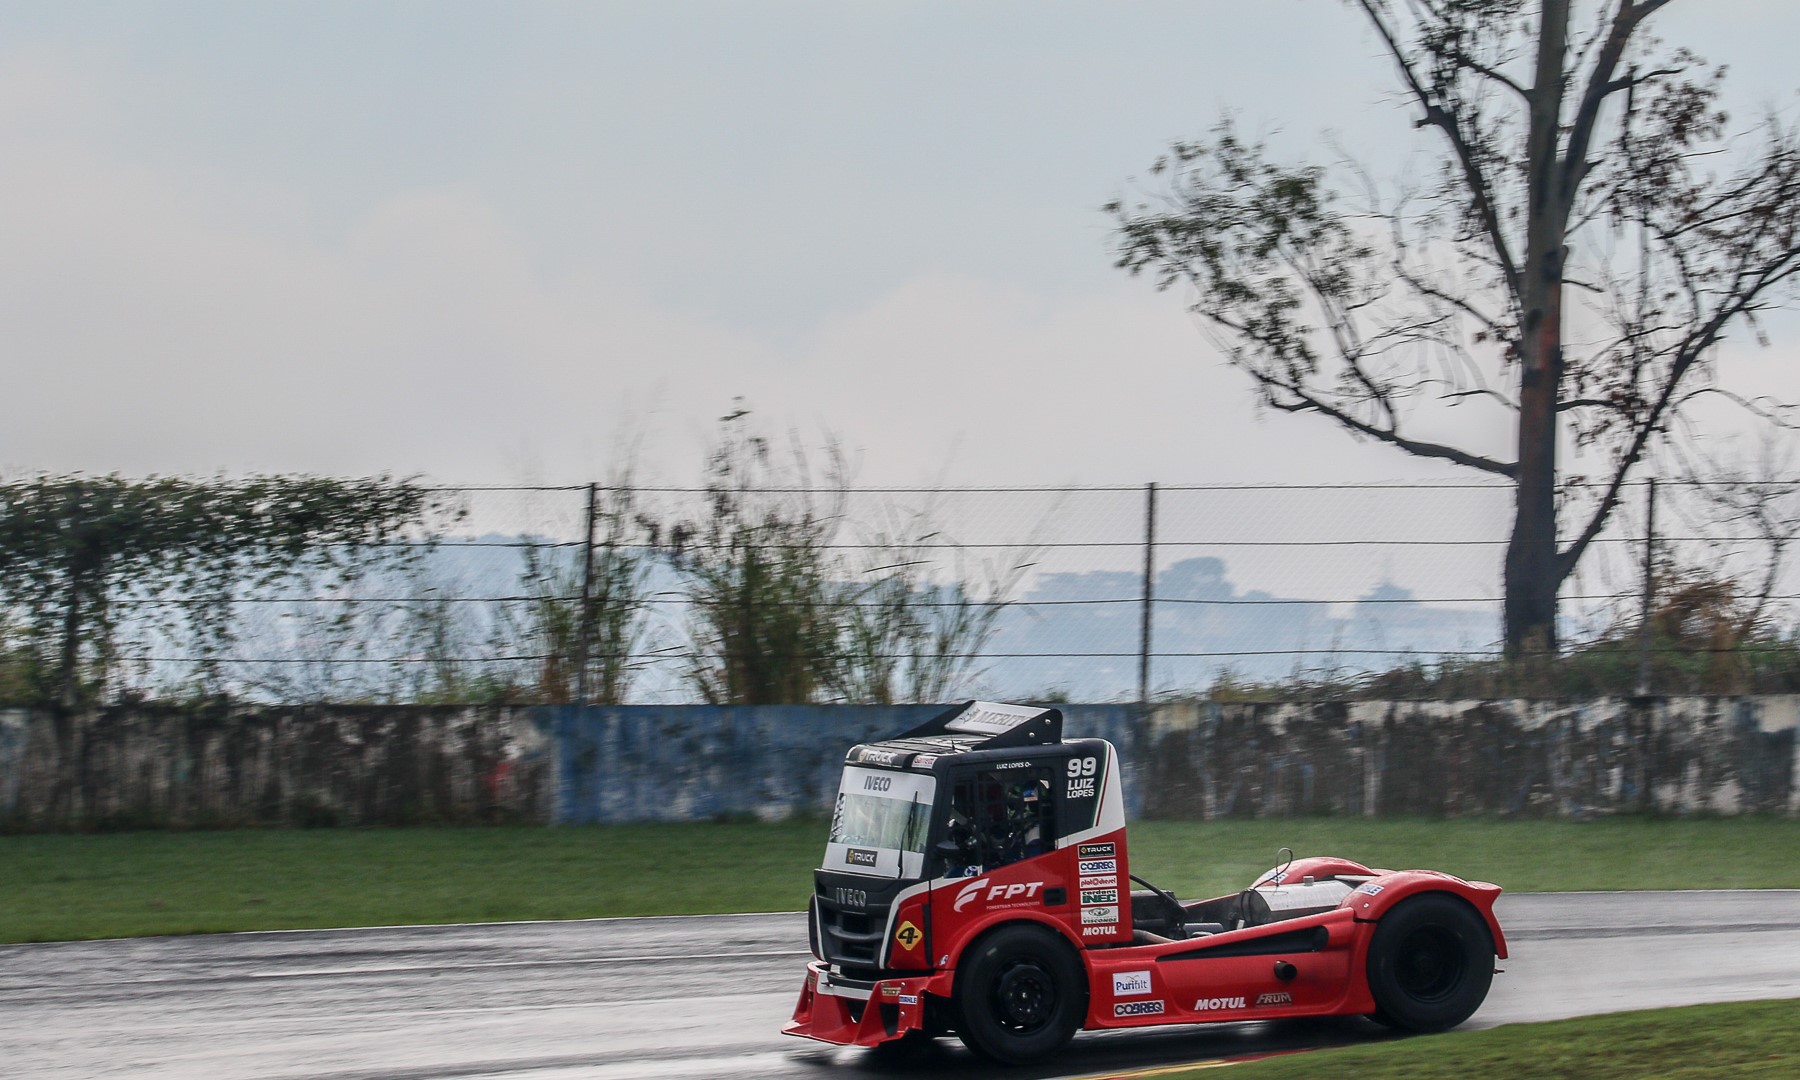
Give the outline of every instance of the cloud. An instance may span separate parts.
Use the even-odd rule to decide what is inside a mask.
[[[865,481],[915,483],[940,474],[968,484],[1292,478],[1357,455],[1340,434],[1291,418],[1256,419],[1241,378],[1210,361],[1177,302],[1130,282],[1056,301],[1009,284],[950,271],[922,272],[782,342],[646,295],[602,251],[548,269],[534,242],[470,186],[396,189],[365,206],[337,233],[316,226],[303,191],[246,185],[221,171],[145,163],[111,148],[100,96],[72,67],[41,58],[0,68],[0,89],[50,88],[47,119],[0,124],[0,326],[11,352],[9,388],[0,405],[0,463],[11,468],[139,473],[233,471],[422,472],[449,482],[580,481],[604,473],[620,437],[644,435],[647,472],[674,483],[694,481],[712,420],[742,394],[770,425],[834,434],[861,453]],[[78,111],[93,123],[64,125]]]
[[[228,194],[224,177],[160,169],[18,125],[0,129],[0,325],[10,352],[8,391],[0,401],[0,461],[10,468],[128,472],[284,470],[336,472],[420,471],[451,480],[499,481],[508,456],[538,456],[561,476],[592,476],[619,406],[631,395],[661,382],[706,384],[710,397],[724,397],[723,371],[763,364],[762,347],[742,335],[659,308],[625,284],[583,271],[551,278],[532,265],[530,245],[475,194],[454,188],[396,192],[365,211],[342,236],[321,239],[294,225],[294,193]],[[20,82],[7,71],[0,87]]]

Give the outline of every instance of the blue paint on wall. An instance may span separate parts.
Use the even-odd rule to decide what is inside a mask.
[[[947,706],[782,705],[778,706],[636,706],[556,707],[543,709],[545,726],[557,734],[555,823],[573,824],[703,820],[743,815],[771,818],[828,811],[846,753],[854,744],[888,738],[924,722]],[[1144,803],[1138,784],[1136,708],[1128,705],[1063,706],[1066,737],[1106,737],[1122,750],[1128,813],[1136,817]]]

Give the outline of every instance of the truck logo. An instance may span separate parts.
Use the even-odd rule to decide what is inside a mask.
[[[1078,873],[1082,875],[1105,874],[1113,874],[1117,872],[1117,859],[1089,859],[1078,861]]]
[[[833,892],[833,898],[837,904],[842,906],[862,908],[867,907],[867,891],[842,887],[834,887]]]
[[[1103,842],[1101,843],[1085,843],[1078,845],[1077,850],[1078,857],[1084,859],[1108,857],[1116,856],[1116,845],[1112,842]]]
[[[1152,992],[1151,976],[1148,970],[1116,972],[1112,975],[1114,995],[1122,997],[1148,994]]]
[[[871,775],[865,777],[864,789],[868,790],[885,792],[891,790],[892,782],[892,777]]]
[[[1080,894],[1080,905],[1116,904],[1118,900],[1118,889],[1109,888],[1107,889],[1099,889],[1083,890]]]
[[[982,898],[989,904],[995,901],[1012,901],[1018,898],[1032,899],[1043,885],[1041,881],[995,885],[990,885],[990,878],[981,878],[964,886],[958,893],[952,908],[960,913],[973,899]]]
[[[1164,1013],[1164,1002],[1160,1000],[1150,1000],[1146,1001],[1124,1002],[1115,1003],[1113,1013],[1116,1018],[1151,1015],[1158,1015]]]
[[[1117,906],[1083,908],[1081,914],[1081,920],[1083,924],[1115,923],[1119,921],[1119,910]]]
[[[848,865],[872,867],[877,865],[878,855],[876,851],[868,849],[848,848],[845,861]]]

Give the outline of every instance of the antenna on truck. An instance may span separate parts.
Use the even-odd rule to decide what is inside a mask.
[[[913,830],[919,803],[919,792],[915,787],[911,797],[905,831],[902,836],[903,841],[910,839],[907,835]],[[895,880],[901,880],[905,874],[904,857],[908,850],[903,845],[897,853],[897,867]],[[925,856],[921,853],[922,862]]]

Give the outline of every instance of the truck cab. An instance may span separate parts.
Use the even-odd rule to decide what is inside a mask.
[[[814,986],[851,1000],[887,977],[928,974],[953,968],[966,943],[999,922],[1040,922],[1078,947],[1129,942],[1133,936],[1123,800],[1117,753],[1105,739],[1062,740],[1062,714],[1055,709],[976,701],[951,709],[893,739],[853,746],[846,756],[822,864],[815,872],[809,915],[811,944],[821,975]]]

